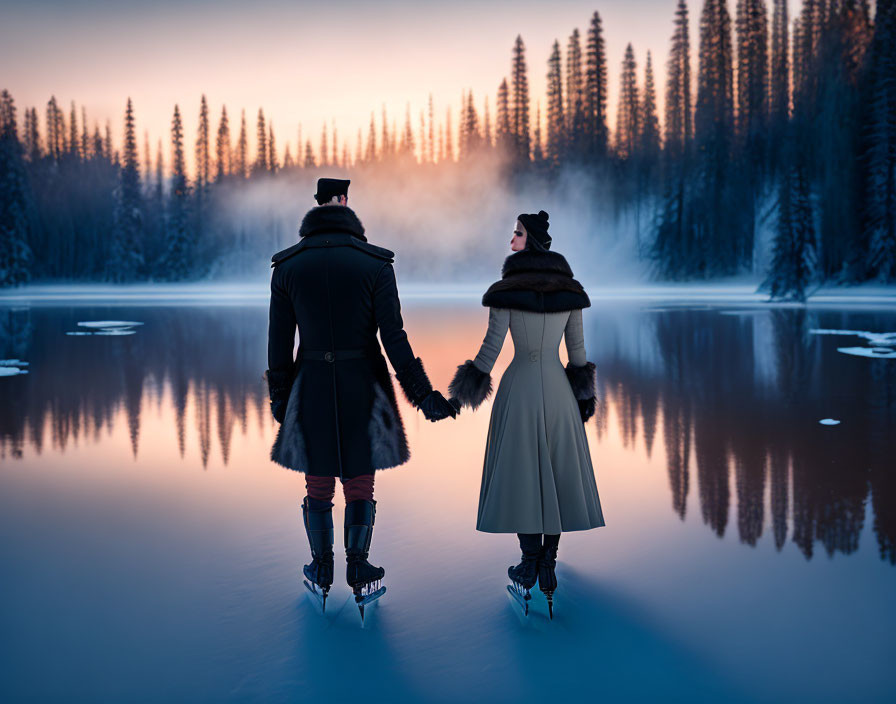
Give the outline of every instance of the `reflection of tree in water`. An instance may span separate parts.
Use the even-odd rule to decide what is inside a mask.
[[[657,412],[661,410],[666,458],[674,512],[685,518],[693,454],[702,520],[721,537],[728,525],[731,481],[736,498],[738,537],[745,544],[756,545],[765,530],[766,491],[775,548],[782,550],[788,535],[808,559],[819,542],[828,555],[855,552],[865,519],[865,505],[870,489],[875,531],[883,558],[896,564],[896,481],[892,468],[896,447],[896,363],[846,356],[836,352],[838,342],[808,333],[811,327],[889,331],[896,327],[893,314],[812,312],[797,308],[758,311],[745,315],[720,315],[717,311],[684,310],[658,311],[621,323],[648,327],[656,353],[646,353],[642,343],[630,347],[610,343],[595,354],[604,401],[616,410],[625,447],[636,447],[639,423],[644,429],[646,447],[650,445]],[[843,421],[836,427],[819,426],[818,420],[829,415]]]
[[[146,399],[160,405],[167,388],[173,400],[178,448],[182,457],[186,448],[187,406],[193,404],[203,467],[208,461],[215,431],[225,465],[229,458],[234,426],[238,423],[243,434],[247,433],[250,406],[256,411],[259,425],[270,421],[267,412],[267,393],[260,375],[266,365],[266,316],[262,309],[232,308],[153,307],[129,309],[127,315],[145,323],[135,335],[117,337],[97,336],[67,337],[64,332],[77,329],[78,321],[122,316],[121,309],[79,308],[0,311],[2,354],[30,361],[31,374],[4,379],[4,402],[0,411],[0,454],[19,457],[26,439],[40,452],[44,445],[44,430],[48,420],[53,447],[62,450],[82,437],[98,440],[104,426],[110,433],[115,412],[124,407],[134,457],[138,455],[142,405]]]

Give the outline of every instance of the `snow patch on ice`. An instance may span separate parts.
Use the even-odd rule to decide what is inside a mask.
[[[875,332],[855,330],[821,329],[810,329],[810,334],[829,335],[843,335],[856,336],[866,340],[873,346],[869,347],[843,347],[837,348],[838,352],[867,358],[890,359],[896,358],[896,332]]]
[[[839,425],[840,421],[836,419],[827,418],[819,420],[819,424],[830,426]]]
[[[85,321],[76,323],[80,326],[93,329],[124,328],[128,328],[140,325],[143,325],[143,322],[133,321],[123,321],[108,320],[104,321]]]
[[[896,350],[885,348],[851,347],[837,348],[838,352],[863,357],[879,359],[896,359]]]
[[[810,329],[810,334],[837,335],[851,335],[861,337],[867,340],[877,346],[891,346],[896,345],[896,332],[876,332],[852,330],[824,329]]]
[[[130,335],[137,333],[134,327],[145,324],[139,321],[125,321],[108,320],[104,321],[81,321],[76,324],[89,329],[86,331],[67,331],[66,335],[74,336],[95,335],[115,336]]]
[[[27,362],[16,359],[4,359],[0,361],[0,377],[13,376],[23,374],[28,374],[28,370],[22,367],[27,367],[29,363]]]

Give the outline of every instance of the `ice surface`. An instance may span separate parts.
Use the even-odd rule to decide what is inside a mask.
[[[831,426],[840,424],[840,421],[835,419],[830,418],[827,418],[819,420],[819,424]]]

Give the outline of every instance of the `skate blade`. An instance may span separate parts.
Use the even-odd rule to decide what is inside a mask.
[[[512,583],[506,586],[508,594],[519,609],[523,618],[527,620],[529,613],[529,607],[531,599],[531,595],[528,590],[526,590],[515,583]]]
[[[374,590],[364,593],[353,593],[354,601],[358,607],[362,625],[362,628],[365,624],[365,613],[366,607],[377,602],[386,592],[386,586],[382,586]]]
[[[321,614],[326,615],[326,609],[328,590],[326,592],[318,588],[317,584],[310,583],[306,578],[303,583],[309,595],[313,602],[319,609]]]

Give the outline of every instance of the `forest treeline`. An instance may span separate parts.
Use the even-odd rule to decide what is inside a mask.
[[[259,108],[251,141],[245,110],[234,125],[225,105],[215,119],[201,96],[193,173],[187,174],[183,119],[175,104],[168,148],[138,143],[133,102],[126,100],[121,148],[114,147],[111,125],[89,127],[85,107],[64,109],[51,97],[42,116],[27,106],[20,121],[10,93],[0,93],[0,286],[36,280],[190,280],[214,274],[214,262],[248,237],[215,215],[217,203],[243,184],[307,169],[376,167],[388,163],[413,172],[476,159],[488,152],[504,158],[506,180],[559,184],[564,173],[584,174],[612,197],[615,214],[638,208],[638,257],[648,261],[657,279],[690,280],[753,273],[773,297],[802,300],[814,283],[896,282],[896,0],[878,0],[873,14],[868,0],[805,0],[796,18],[789,18],[787,0],[737,0],[733,18],[726,0],[704,0],[693,34],[687,1],[678,0],[666,68],[664,112],[660,120],[654,59],[648,51],[641,70],[632,44],[626,46],[619,78],[619,99],[612,131],[607,113],[608,63],[600,14],[595,11],[584,34],[575,28],[563,45],[555,40],[548,61],[546,95],[532,99],[523,38],[513,43],[510,75],[499,84],[491,111],[488,95],[480,104],[465,90],[459,112],[435,115],[432,97],[417,119],[407,107],[401,128],[393,115],[371,113],[369,130],[350,139],[327,126],[313,140],[299,129],[295,153],[279,150],[272,125]],[[762,239],[771,231],[771,256],[763,256]]]

